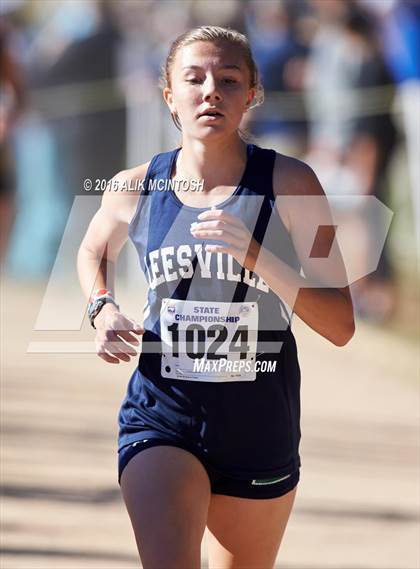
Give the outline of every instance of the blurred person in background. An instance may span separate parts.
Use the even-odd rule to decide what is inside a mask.
[[[414,231],[418,257],[420,253],[420,169],[419,165],[420,149],[420,2],[416,1],[390,0],[386,2],[368,2],[369,7],[380,15],[379,22],[381,26],[384,57],[396,83],[399,101],[402,112],[402,125],[406,143],[412,203]]]
[[[10,235],[16,215],[17,202],[16,193],[16,174],[14,153],[11,142],[13,130],[25,104],[25,93],[23,73],[11,53],[8,43],[8,30],[6,22],[3,18],[0,22],[0,144],[0,264],[5,260]]]
[[[222,2],[214,2],[207,0],[194,0],[191,4],[191,12],[192,24],[198,26],[205,24],[208,25],[219,25],[227,28],[230,27],[241,32],[245,32],[244,3],[240,0],[225,0]]]
[[[179,34],[189,27],[191,15],[191,0],[174,0],[164,1],[144,0],[140,2],[113,2],[111,6],[114,17],[121,34],[118,58],[119,80],[124,95],[127,111],[127,167],[132,166],[165,148],[170,148],[177,133],[175,127],[165,111],[158,87],[161,63],[169,46],[171,34]]]
[[[369,87],[379,87],[372,99],[374,106],[371,112],[364,113],[364,108],[360,108],[360,115],[352,120],[352,136],[343,156],[343,162],[354,174],[358,181],[360,193],[377,197],[383,204],[390,206],[389,189],[389,169],[397,141],[397,131],[391,111],[394,94],[393,80],[385,65],[378,38],[378,31],[371,18],[362,12],[351,11],[344,23],[344,28],[351,52],[356,53],[360,57],[359,70],[354,82],[354,88],[366,93],[363,104],[368,107],[370,102]],[[386,240],[375,272],[356,283],[354,289],[356,306],[359,314],[371,320],[380,322],[388,320],[394,312],[396,300],[397,289],[388,236]],[[374,247],[376,237],[373,233],[368,240],[368,247]],[[369,226],[369,232],[375,232],[375,224]]]
[[[112,16],[109,11],[110,4],[104,0],[79,2],[74,0],[64,2],[52,0],[48,2],[21,2],[17,9],[12,2],[13,9],[8,16],[18,23],[23,62],[28,80],[29,98],[28,110],[16,131],[16,161],[20,207],[11,241],[7,268],[14,276],[26,278],[46,277],[53,266],[75,196],[85,194],[83,183],[84,178],[106,180],[114,170],[125,166],[125,125],[124,98],[120,95],[115,81],[117,33],[114,29]],[[30,247],[33,252],[28,259],[27,251]]]
[[[306,96],[311,123],[308,161],[319,174],[327,193],[342,195],[373,195],[387,205],[389,201],[387,181],[388,171],[397,139],[396,130],[390,110],[394,95],[392,78],[386,68],[378,39],[378,31],[369,15],[354,3],[347,3],[312,1],[320,18],[319,30],[314,39],[308,67]],[[394,312],[397,292],[394,273],[387,239],[376,271],[353,284],[351,288],[354,297],[355,307],[359,315],[371,321],[380,322],[388,320]],[[370,257],[375,251],[375,224],[365,220],[359,228],[357,254],[363,264],[367,264]],[[363,219],[363,211],[358,218]]]
[[[115,171],[126,166],[126,119],[124,98],[119,89],[117,78],[118,51],[120,40],[120,34],[113,17],[112,4],[107,0],[98,0],[98,2],[67,2],[59,6],[54,17],[56,24],[68,38],[68,43],[59,51],[54,59],[50,58],[39,72],[36,87],[50,90],[51,96],[60,98],[61,106],[55,116],[49,117],[49,124],[53,131],[57,146],[57,181],[67,199],[69,212],[75,195],[87,195],[82,182],[86,179],[91,180],[94,188],[95,180],[108,180]],[[46,108],[47,117],[50,108]]]
[[[309,49],[300,39],[296,33],[295,22],[301,15],[296,9],[292,12],[291,7],[284,1],[267,1],[261,2],[254,0],[246,5],[246,29],[265,88],[266,103],[263,107],[255,109],[246,124],[261,144],[270,146],[280,151],[300,156],[305,146],[306,140],[306,123],[304,107],[298,93],[303,91],[305,61]],[[302,10],[304,5],[300,4]]]
[[[15,277],[26,279],[44,277],[51,268],[62,236],[66,220],[66,212],[61,190],[60,179],[55,170],[56,158],[56,148],[45,111],[45,106],[49,113],[63,106],[62,97],[53,97],[47,92],[39,92],[35,89],[39,73],[39,68],[52,58],[67,43],[53,25],[49,28],[46,23],[54,19],[58,5],[57,1],[53,0],[47,4],[38,2],[13,2],[6,18],[13,23],[15,51],[25,73],[28,92],[28,103],[26,111],[14,133],[14,143],[18,188],[19,208],[11,240],[6,269]],[[26,254],[31,249],[31,255]]]

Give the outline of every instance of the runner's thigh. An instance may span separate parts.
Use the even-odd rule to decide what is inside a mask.
[[[179,448],[168,446],[156,446],[144,450],[135,455],[126,466],[121,477],[121,487],[124,499],[132,524],[141,560],[145,569],[186,569],[199,569],[201,540],[205,529],[210,498],[210,485],[207,473],[199,460],[189,452]]]
[[[280,497],[271,499],[256,499],[240,498],[217,494],[212,495],[210,504],[207,524],[209,531],[208,539],[209,569],[269,569],[273,567],[293,504],[297,487]]]

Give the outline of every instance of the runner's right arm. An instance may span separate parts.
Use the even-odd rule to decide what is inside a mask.
[[[77,265],[80,283],[85,296],[89,298],[92,291],[103,288],[108,289],[114,296],[114,268],[119,254],[128,237],[128,228],[135,211],[139,197],[139,191],[128,191],[127,187],[134,180],[144,180],[147,170],[148,164],[144,164],[136,168],[120,172],[112,179],[108,188],[103,195],[101,206],[92,219],[78,251]],[[127,361],[138,354],[132,346],[140,344],[134,334],[141,334],[145,331],[141,326],[125,316],[112,303],[107,303],[95,318],[96,335],[95,339],[96,351],[99,357],[110,363],[120,363],[120,360]]]

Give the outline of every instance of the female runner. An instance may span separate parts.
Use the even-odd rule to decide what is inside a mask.
[[[238,32],[217,27],[201,27],[184,33],[172,44],[165,66],[163,96],[182,135],[182,147],[153,157],[150,162],[116,175],[89,227],[79,251],[78,266],[82,289],[90,297],[89,316],[96,330],[97,354],[109,364],[130,360],[142,334],[142,347],[138,365],[131,377],[119,417],[119,482],[133,528],[141,560],[145,569],[200,568],[200,546],[206,525],[209,531],[209,567],[213,569],[273,567],[295,497],[299,476],[300,406],[299,402],[300,374],[295,341],[290,328],[291,309],[314,330],[338,346],[346,344],[354,333],[353,311],[343,263],[334,236],[334,229],[322,188],[310,168],[302,162],[243,141],[238,130],[243,115],[261,95],[257,70],[246,38]],[[121,313],[113,294],[112,268],[128,235],[138,251],[140,264],[150,285],[142,327]]]

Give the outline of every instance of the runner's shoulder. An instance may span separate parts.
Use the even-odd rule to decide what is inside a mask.
[[[128,223],[134,214],[142,188],[142,184],[146,176],[147,171],[150,161],[132,168],[120,171],[110,180],[103,194],[101,207],[106,213],[119,220]]]
[[[273,188],[275,196],[286,195],[294,195],[298,196],[309,195],[324,195],[324,192],[314,171],[307,163],[299,159],[276,152],[276,157],[273,175]]]

